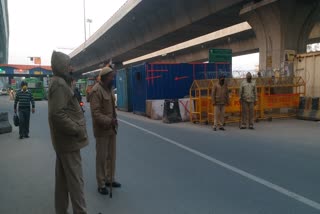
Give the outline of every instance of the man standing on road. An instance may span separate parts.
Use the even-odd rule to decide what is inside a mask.
[[[100,73],[100,82],[96,84],[92,89],[90,96],[90,103],[93,125],[94,135],[96,139],[96,176],[98,187],[98,191],[100,194],[107,195],[108,191],[106,187],[112,185],[112,187],[121,187],[120,183],[116,182],[114,178],[115,174],[116,140],[117,129],[118,127],[117,116],[115,108],[115,97],[114,93],[112,89],[112,85],[115,74],[111,67],[106,66],[102,69]]]
[[[51,58],[51,65],[53,74],[48,91],[48,116],[52,142],[56,153],[55,186],[55,206],[56,214],[63,214],[67,213],[68,205],[70,196],[74,214],[86,214],[86,206],[83,189],[84,187],[80,149],[88,144],[86,125],[83,113],[71,87],[72,77],[72,69],[70,65],[70,57],[60,52],[56,52],[54,51]]]
[[[27,88],[27,83],[23,81],[21,83],[21,90],[18,91],[15,98],[14,107],[14,112],[17,113],[17,106],[19,102],[19,109],[18,107],[19,113],[18,112],[19,118],[19,131],[20,139],[24,138],[29,138],[29,134],[30,116],[30,102],[32,106],[32,113],[36,112],[35,111],[35,103],[33,97],[31,93]]]
[[[212,103],[214,106],[214,121],[213,130],[216,131],[218,126],[220,130],[225,130],[224,126],[223,128],[224,123],[225,107],[225,105],[229,105],[229,93],[227,85],[225,82],[225,78],[222,74],[219,78],[219,82],[214,85],[213,87],[212,94],[211,99],[212,97]]]
[[[242,109],[241,116],[242,114],[241,121],[241,125],[240,129],[246,129],[247,127],[247,123],[249,120],[249,129],[254,129],[253,125],[254,115],[254,106],[256,105],[257,101],[257,92],[256,83],[252,81],[252,76],[250,72],[249,71],[246,75],[246,80],[245,80],[241,83],[240,90],[240,100]],[[249,111],[249,116],[248,114]]]

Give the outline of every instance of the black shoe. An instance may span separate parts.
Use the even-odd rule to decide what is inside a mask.
[[[220,127],[219,130],[225,131],[225,128],[224,127]]]
[[[241,125],[240,129],[246,129],[246,127],[242,126]]]
[[[23,137],[24,136],[20,135],[19,139],[23,139]]]
[[[216,126],[215,128],[214,126],[213,131],[217,131]]]
[[[26,135],[23,137],[28,138],[29,138],[29,135]]]
[[[249,129],[253,130],[255,128],[253,126],[249,126]]]
[[[108,195],[109,192],[108,191],[106,187],[100,188],[99,186],[98,188],[98,192],[103,195]]]
[[[112,185],[112,187],[116,188],[120,188],[121,186],[121,184],[117,182],[113,182]],[[110,182],[106,182],[105,184],[108,188],[110,186]]]

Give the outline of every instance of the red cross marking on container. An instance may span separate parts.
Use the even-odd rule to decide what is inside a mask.
[[[187,76],[183,76],[179,77],[175,77],[175,79],[173,80],[177,81],[183,79],[190,78]]]

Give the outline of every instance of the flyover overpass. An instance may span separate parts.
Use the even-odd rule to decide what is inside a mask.
[[[7,0],[0,0],[0,64],[5,64],[8,62],[8,58],[9,40],[9,28],[8,9]]]
[[[234,36],[239,38],[231,44],[229,38],[213,41],[214,44],[204,44],[203,47],[225,47],[238,48],[238,54],[258,50],[260,54],[260,70],[280,67],[284,57],[284,50],[290,49],[300,53],[305,51],[306,45],[310,40],[310,35],[320,18],[320,0],[264,0],[260,1],[238,0],[161,0],[146,1],[138,0],[130,0],[91,37],[83,44],[70,54],[76,72],[81,73],[98,68],[103,63],[111,59],[117,64],[182,42],[247,21],[252,28],[251,32],[242,32]],[[190,56],[190,49],[180,51],[184,57],[173,59],[168,55],[169,59],[178,61],[188,58],[192,61],[200,60],[208,49],[200,51],[195,46],[191,52],[199,52]],[[246,51],[248,43],[253,47]],[[319,39],[320,35],[316,35],[314,40]]]
[[[258,47],[258,43],[253,30],[248,23],[244,22],[225,29],[202,36],[177,45],[160,50],[153,53],[124,62],[124,65],[132,65],[137,64],[142,62],[165,62],[172,63],[195,62],[203,62],[208,61],[208,50],[212,48],[225,49],[232,49],[233,53],[232,52],[233,56],[237,56],[246,54],[255,53],[259,51]]]

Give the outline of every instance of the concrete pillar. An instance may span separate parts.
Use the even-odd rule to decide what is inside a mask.
[[[244,6],[239,15],[246,19],[253,29],[257,37],[260,56],[260,69],[264,75],[268,76],[272,75],[274,70],[283,71],[289,65],[285,61],[285,50],[292,50],[296,53],[301,53],[306,52],[306,46],[311,30],[319,18],[320,8],[320,1],[316,0],[264,0],[257,3],[252,3]]]

